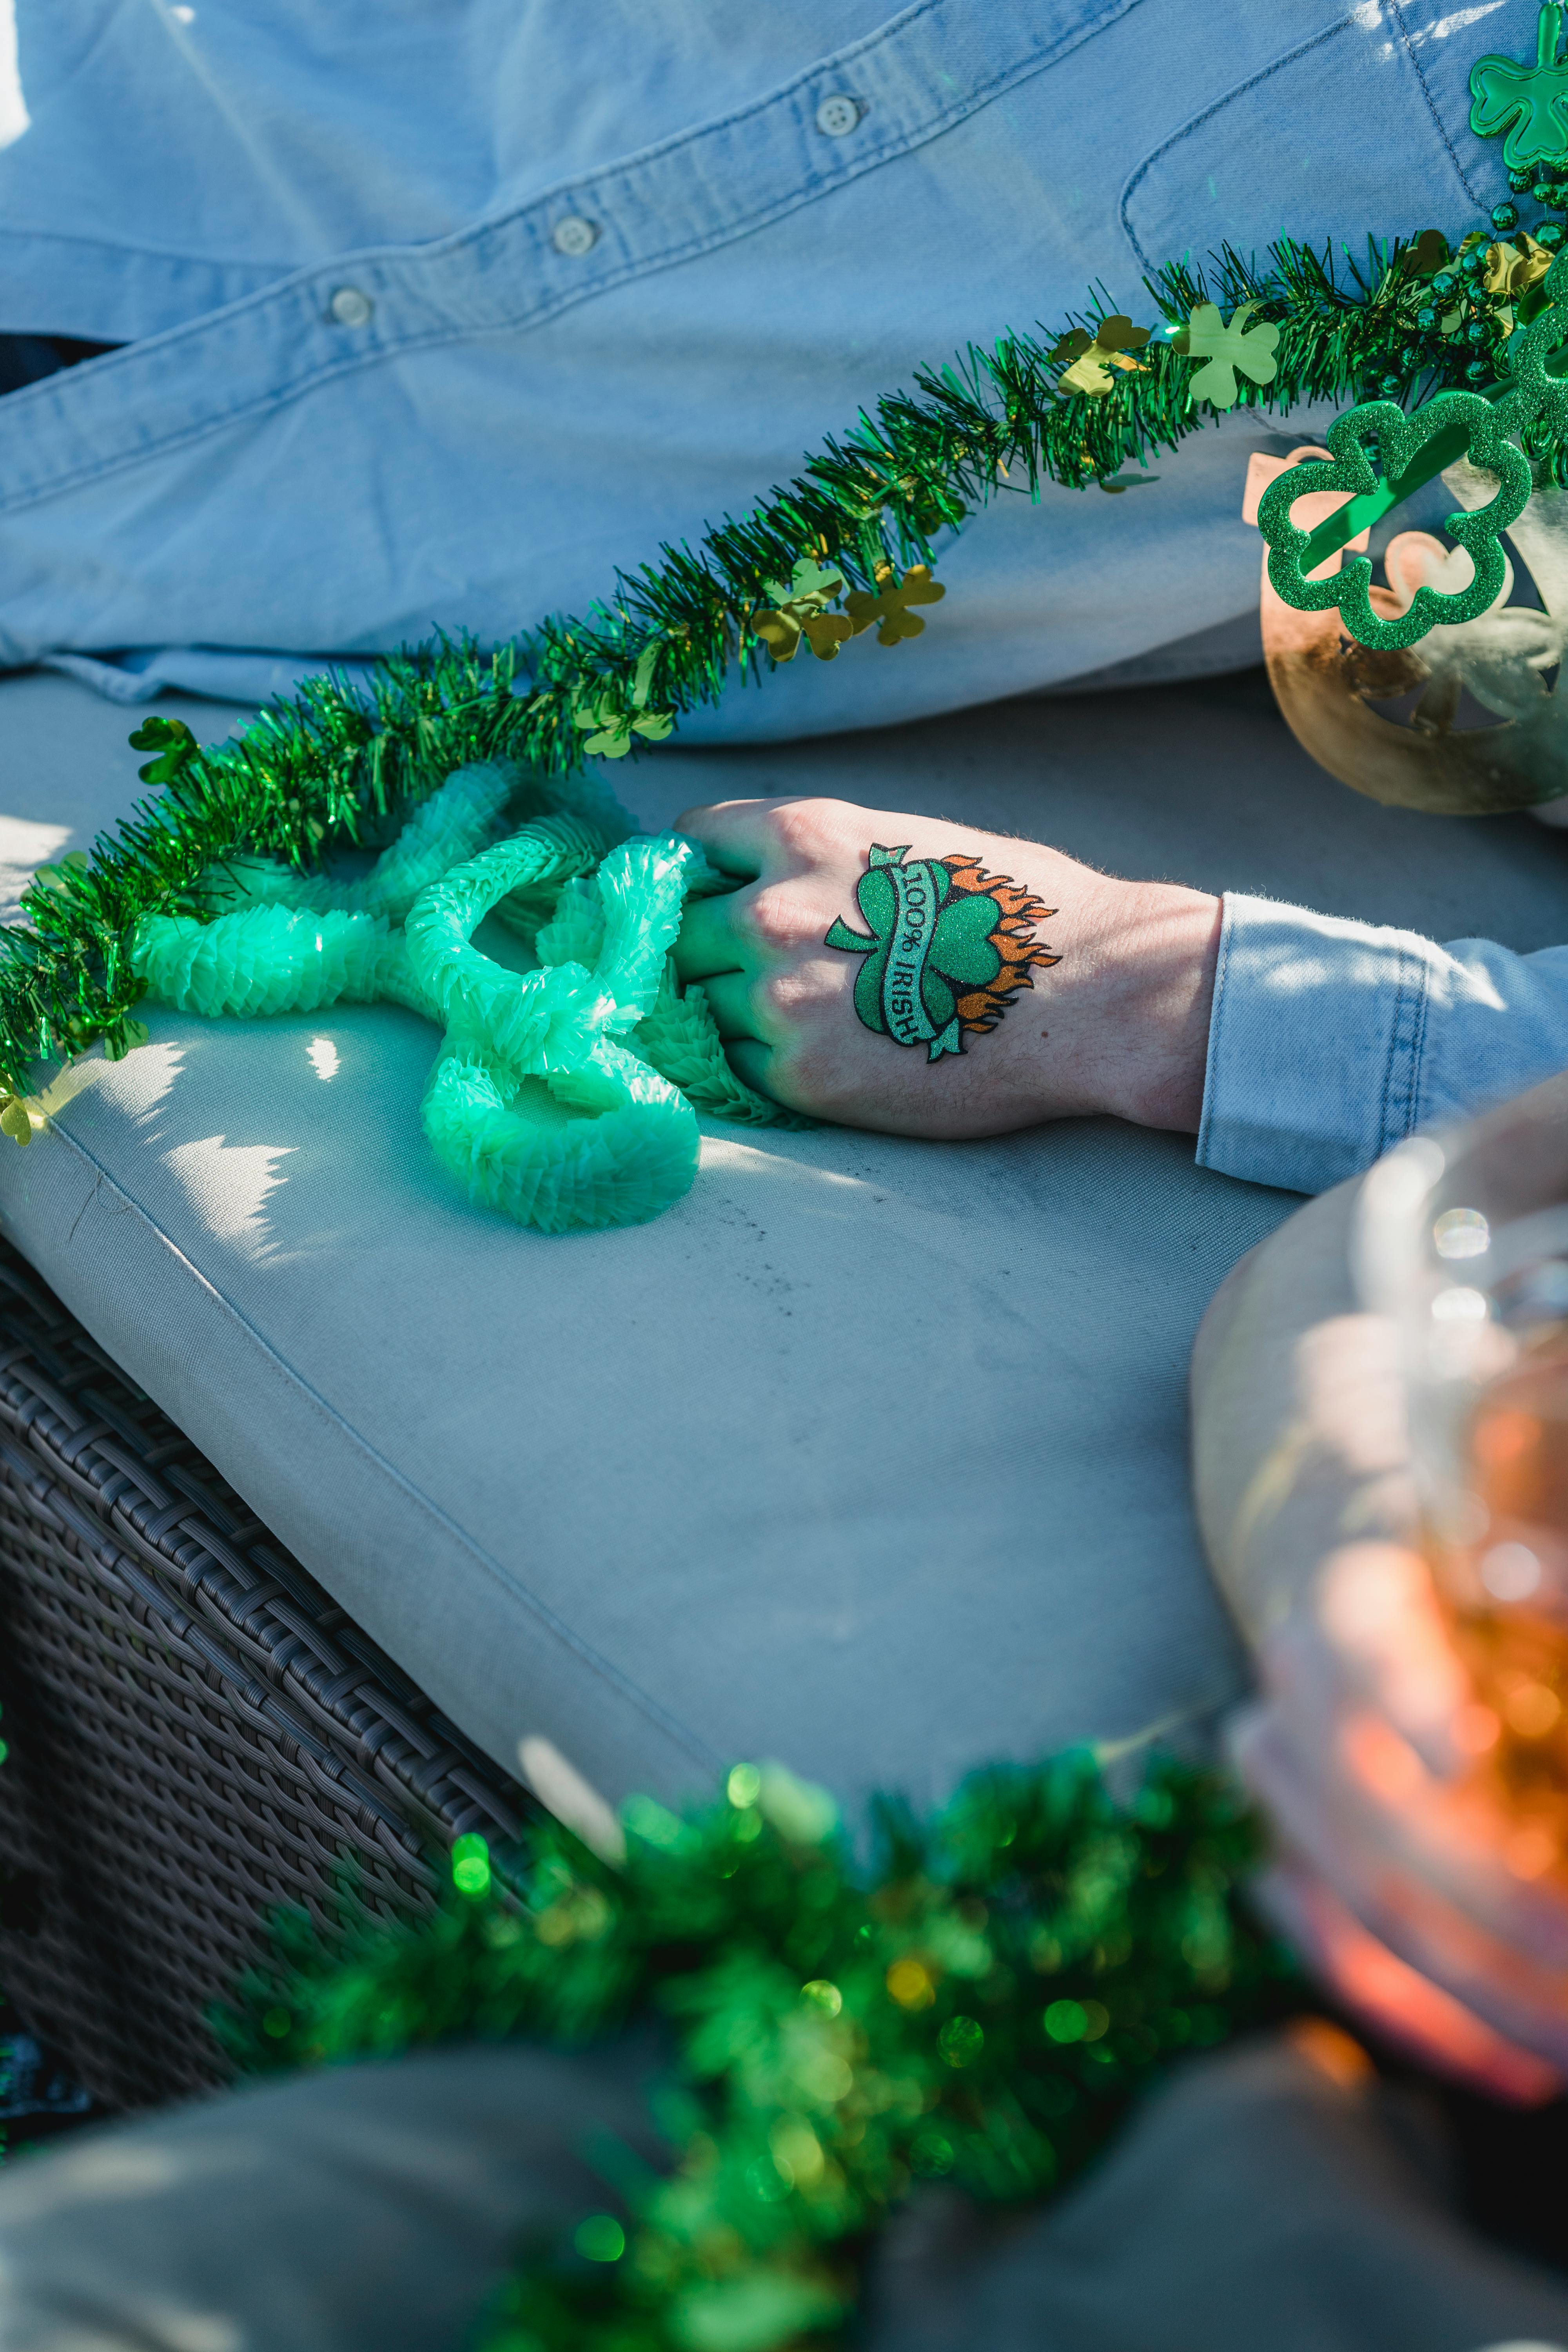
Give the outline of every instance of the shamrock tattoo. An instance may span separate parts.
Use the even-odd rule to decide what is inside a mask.
[[[1034,973],[1061,961],[1033,939],[1035,926],[1056,912],[1009,878],[986,875],[976,858],[962,855],[908,862],[908,846],[872,845],[856,894],[858,911],[871,929],[864,935],[836,919],[824,944],[864,958],[854,989],[857,1014],[865,1027],[904,1046],[927,1045],[929,1062],[963,1051],[963,1037],[994,1029],[1020,989],[1033,987]]]
[[[1469,126],[1478,137],[1491,137],[1507,130],[1502,159],[1510,171],[1568,160],[1568,64],[1558,58],[1563,8],[1559,5],[1543,5],[1539,16],[1537,57],[1533,66],[1497,54],[1482,57],[1472,68],[1468,81],[1473,102]]]

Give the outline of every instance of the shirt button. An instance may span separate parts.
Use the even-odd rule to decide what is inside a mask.
[[[332,319],[341,325],[352,328],[364,326],[373,316],[374,303],[364,292],[355,287],[342,287],[331,295],[329,308]]]
[[[824,100],[817,107],[815,119],[816,126],[825,135],[835,138],[843,138],[858,127],[864,110],[861,101],[848,94],[836,94]]]
[[[597,224],[581,215],[567,215],[557,222],[552,232],[552,242],[558,252],[570,257],[580,257],[587,254],[597,241],[600,231]]]

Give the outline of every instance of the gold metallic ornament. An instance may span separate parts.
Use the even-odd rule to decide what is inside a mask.
[[[910,606],[937,603],[945,596],[945,587],[932,579],[929,566],[922,563],[910,566],[900,582],[890,565],[879,567],[875,575],[879,592],[875,596],[865,591],[851,592],[844,600],[856,635],[878,623],[878,639],[885,646],[922,634],[927,624]]]
[[[768,582],[764,592],[773,599],[773,606],[752,614],[750,625],[779,665],[794,660],[803,640],[818,660],[834,660],[842,646],[855,632],[851,622],[827,609],[841,594],[846,584],[841,574],[807,556],[796,562],[789,583]]]
[[[1110,371],[1140,372],[1141,362],[1131,354],[1142,351],[1151,340],[1151,330],[1135,328],[1127,314],[1113,314],[1100,320],[1092,338],[1085,329],[1075,330],[1059,341],[1048,355],[1053,362],[1069,361],[1058,382],[1058,390],[1098,397],[1110,392],[1115,380]]]

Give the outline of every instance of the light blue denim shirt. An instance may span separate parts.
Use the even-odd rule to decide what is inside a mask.
[[[1253,1181],[1314,1193],[1357,1173],[1416,1129],[1452,1124],[1568,1066],[1568,946],[1521,956],[1488,940],[1462,940],[1442,947],[1415,933],[1338,919],[1238,894],[1226,894],[1198,1152],[1200,1162]]]
[[[1089,285],[1146,320],[1145,273],[1187,251],[1259,250],[1283,229],[1316,241],[1473,225],[1506,191],[1500,145],[1470,135],[1467,73],[1482,47],[1533,56],[1537,0],[16,0],[16,72],[0,38],[0,331],[124,346],[0,399],[0,668],[53,658],[132,699],[168,683],[244,698],[281,685],[307,658],[374,653],[441,627],[493,641],[605,593],[615,573],[756,499],[918,364],[1082,306]],[[1188,672],[1233,652],[1255,624],[1259,545],[1239,516],[1248,452],[1319,435],[1326,418],[1303,412],[1282,425],[1242,414],[1192,438],[1132,494],[1002,495],[942,553],[947,599],[919,643],[794,665],[686,723],[686,740],[738,740],[879,724],[1077,679],[1121,663]],[[1250,1024],[1281,1019],[1289,995],[1244,944],[1249,919],[1232,910],[1203,1150],[1216,1164],[1278,1181],[1325,1181],[1334,1151],[1271,1153],[1226,1092]],[[1398,1128],[1394,1079],[1375,1137]],[[1336,1120],[1364,1153],[1373,1126]],[[1346,961],[1345,988],[1383,1005]],[[1325,932],[1313,953],[1352,955]]]
[[[17,80],[0,118],[0,330],[125,345],[0,402],[0,667],[54,654],[161,656],[162,676],[243,692],[273,675],[239,668],[237,651],[330,656],[383,650],[440,627],[500,641],[550,612],[579,610],[658,548],[752,503],[919,364],[1082,307],[1091,285],[1147,322],[1146,272],[1224,242],[1259,251],[1284,228],[1319,241],[1471,224],[1506,191],[1500,146],[1468,132],[1468,65],[1486,45],[1533,52],[1536,0],[16,0]],[[917,646],[859,645],[830,667],[803,660],[687,723],[687,740],[775,737],[892,721],[1071,679],[1254,614],[1259,543],[1239,517],[1247,458],[1270,425],[1245,414],[1194,436],[1131,494],[1001,495],[942,555],[948,599]],[[1326,420],[1302,413],[1284,434],[1307,438]]]

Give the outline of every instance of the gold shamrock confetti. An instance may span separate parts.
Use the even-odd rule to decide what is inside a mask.
[[[879,622],[879,643],[889,646],[905,638],[913,638],[925,632],[925,620],[909,609],[910,605],[933,604],[944,598],[946,588],[932,579],[929,566],[922,563],[911,566],[900,583],[890,564],[879,565],[875,574],[879,593],[874,595],[861,590],[849,593],[844,603],[857,635]]]
[[[850,621],[826,609],[845,589],[842,575],[807,557],[796,562],[789,583],[766,582],[765,592],[773,601],[773,607],[751,615],[750,625],[778,664],[793,661],[804,639],[817,660],[832,660],[855,631]]]
[[[1447,241],[1441,232],[1435,229],[1422,231],[1404,257],[1405,266],[1412,275],[1428,278],[1444,268],[1449,257]]]
[[[1544,279],[1554,256],[1526,232],[1519,232],[1517,245],[1500,240],[1487,249],[1486,291],[1492,296],[1505,295],[1517,301],[1529,289]]]
[[[1111,369],[1138,372],[1141,363],[1130,354],[1142,350],[1151,339],[1151,330],[1135,328],[1127,314],[1114,314],[1100,321],[1092,339],[1086,330],[1077,329],[1058,341],[1048,356],[1053,362],[1070,361],[1058,381],[1058,389],[1097,396],[1110,392],[1114,381]]]

